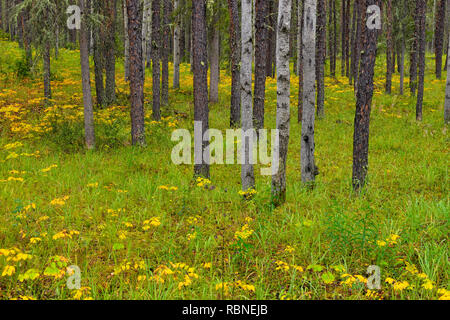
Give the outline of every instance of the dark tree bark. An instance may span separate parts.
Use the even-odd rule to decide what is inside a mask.
[[[209,145],[209,137],[205,137],[205,134],[209,128],[208,88],[207,75],[208,70],[207,47],[206,16],[206,0],[197,0],[192,3],[193,8],[192,13],[193,55],[194,89],[194,120],[201,123],[199,130],[201,131],[195,134],[194,143],[195,155],[204,155],[199,159],[195,159],[194,172],[194,176],[201,176],[206,178],[210,177],[209,159],[205,153]]]
[[[256,8],[256,22],[255,43],[256,47],[255,52],[255,72],[254,95],[253,116],[254,122],[254,126],[257,131],[264,128],[264,111],[265,93],[266,71],[267,40],[266,38],[267,32],[266,27],[267,5],[267,0],[256,0],[255,6]]]
[[[240,85],[240,25],[238,4],[238,0],[228,0],[228,5],[230,16],[230,25],[229,29],[230,35],[231,63],[231,75],[232,79],[231,96],[230,119],[230,127],[238,127],[240,124],[240,106],[241,102]]]
[[[105,63],[104,59],[104,45],[103,40],[105,37],[104,29],[103,25],[95,24],[93,29],[94,45],[93,49],[94,70],[95,82],[97,105],[102,107],[106,102],[105,91],[103,77],[103,72]],[[103,2],[99,1],[94,1],[94,14],[102,14],[104,11],[103,6]]]
[[[131,117],[131,128],[132,144],[134,145],[145,146],[145,133],[144,110],[144,94],[143,90],[144,78],[142,48],[142,6],[139,0],[126,0],[127,5],[128,23],[128,31],[130,46],[130,52],[129,56],[130,62],[130,83]]]
[[[354,66],[354,88],[355,94],[357,89],[357,84],[359,76],[359,72],[361,55],[361,44],[362,22],[362,17],[364,13],[364,12],[361,11],[364,9],[364,4],[360,1],[356,1],[357,3],[356,9],[357,11],[356,32],[355,39],[355,50],[356,52]]]
[[[52,97],[51,88],[51,82],[50,56],[50,48],[51,48],[49,39],[47,41],[44,46],[43,51],[43,58],[44,90],[44,95],[46,104],[49,103],[49,99],[53,98]]]
[[[317,14],[316,35],[317,39],[316,46],[316,70],[317,92],[317,115],[319,119],[324,117],[324,107],[325,93],[324,70],[326,54],[326,50],[325,46],[326,40],[326,0],[317,0]]]
[[[437,79],[441,79],[442,75],[442,60],[444,41],[445,30],[444,30],[446,18],[446,2],[449,0],[439,0],[438,5],[438,9],[436,14],[435,31],[435,41],[436,71],[436,75]]]
[[[303,111],[303,99],[304,71],[303,47],[303,37],[304,15],[304,6],[305,0],[301,0],[301,3],[299,3],[298,12],[299,26],[298,30],[299,34],[299,42],[298,44],[299,48],[298,77],[299,79],[298,94],[297,119],[298,123],[302,123]]]
[[[160,31],[161,33],[160,12],[160,0],[152,0],[152,61],[152,70],[153,110],[152,116],[155,121],[161,121],[160,102],[160,58],[161,38]]]
[[[354,1],[353,8],[352,20],[351,39],[351,60],[350,67],[349,80],[349,84],[352,85],[353,84],[353,80],[355,77],[356,70],[355,69],[355,62],[357,52],[356,51],[356,29],[358,10],[358,6],[357,1]]]
[[[163,5],[164,3],[163,12],[163,27],[162,56],[162,71],[161,78],[162,76],[161,97],[161,104],[165,106],[169,104],[169,66],[168,68],[170,46],[169,48],[170,40],[170,19],[172,11],[172,7],[171,0],[164,0]]]
[[[365,13],[370,5],[376,5],[380,6],[380,2],[376,0],[365,0],[363,15],[364,17],[363,22],[361,26],[362,30],[362,46],[361,63],[359,75],[355,119],[354,124],[353,155],[353,164],[352,181],[354,190],[359,191],[365,184],[368,167],[369,135],[370,116],[374,85],[373,82],[374,70],[376,58],[378,30],[374,28],[368,28],[366,24],[366,20],[369,13]]]
[[[212,103],[217,103],[219,99],[219,92],[220,70],[220,39],[219,18],[219,14],[216,9],[213,15],[210,28],[209,27],[210,33],[209,39],[210,43],[209,45],[210,71],[210,78],[209,101]]]
[[[424,88],[425,66],[426,32],[426,9],[427,5],[426,0],[417,0],[417,5],[419,8],[419,19],[418,17],[419,23],[418,52],[418,67],[419,71],[418,78],[418,91],[416,109],[416,121],[422,121],[422,111]]]
[[[82,79],[83,102],[84,106],[84,119],[85,139],[86,147],[92,150],[95,146],[95,135],[94,128],[93,107],[90,80],[89,57],[89,31],[87,27],[85,14],[89,12],[89,8],[86,4],[88,0],[80,0],[79,2],[81,11],[83,16],[79,37],[80,41],[80,55]]]
[[[450,121],[450,70],[449,66],[450,66],[448,62],[449,62],[450,58],[447,53],[447,72],[446,91],[445,95],[444,114],[444,121],[445,123],[449,123]],[[450,47],[450,33],[449,35],[449,40],[447,48],[448,50]]]
[[[106,23],[105,28],[106,32],[105,47],[105,68],[106,72],[105,89],[105,94],[106,104],[110,105],[114,103],[116,99],[115,90],[115,39],[116,11],[116,6],[117,0],[110,0],[105,2],[105,9]]]
[[[346,55],[346,32],[347,14],[346,9],[347,7],[345,2],[349,0],[342,0],[341,11],[341,76],[345,76]]]
[[[387,94],[391,94],[392,84],[392,72],[394,68],[395,64],[392,60],[394,54],[393,49],[394,51],[393,30],[393,15],[392,0],[387,0],[386,15],[387,19],[386,34],[386,79],[385,90]]]
[[[410,58],[410,90],[412,95],[415,95],[417,86],[417,70],[418,48],[419,26],[419,3],[417,0],[416,3],[414,13],[414,35],[413,40],[411,45]]]
[[[346,5],[346,10],[345,31],[345,73],[347,77],[349,77],[350,69],[350,25],[351,11],[351,1],[347,0]]]
[[[335,78],[336,74],[336,57],[337,43],[336,16],[335,6],[336,4],[336,0],[329,0],[329,29],[330,31],[328,36],[329,40],[328,39],[329,45],[330,68],[330,76],[334,78]]]

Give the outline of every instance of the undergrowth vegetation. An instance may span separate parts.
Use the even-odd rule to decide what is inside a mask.
[[[355,107],[354,90],[346,78],[326,78],[325,118],[316,122],[316,156],[319,173],[314,190],[303,188],[300,176],[300,126],[296,120],[298,80],[294,74],[291,79],[291,135],[287,168],[287,200],[284,206],[274,209],[270,197],[270,177],[256,176],[256,194],[245,201],[240,193],[240,165],[212,165],[211,180],[193,180],[193,166],[172,164],[171,132],[178,127],[193,130],[192,74],[187,64],[181,65],[181,90],[170,90],[170,105],[163,108],[163,121],[157,122],[151,120],[151,70],[146,71],[145,92],[147,149],[130,146],[129,85],[123,80],[123,63],[117,65],[117,105],[95,111],[96,151],[85,151],[83,144],[83,110],[78,50],[61,49],[59,59],[52,59],[52,82],[53,100],[45,107],[41,77],[21,67],[22,51],[12,42],[0,41],[0,299],[7,299],[279,299],[449,299],[448,221],[450,212],[448,170],[449,135],[443,120],[445,81],[434,80],[432,59],[427,59],[423,123],[415,122],[415,97],[399,96],[399,74],[393,77],[393,95],[383,94],[384,58],[377,58],[374,99],[372,109],[368,184],[361,195],[353,195],[351,183],[353,122]],[[229,74],[222,69],[219,103],[210,105],[210,128],[228,129],[231,82]],[[276,104],[276,80],[268,77],[266,101],[266,128],[275,128]],[[381,290],[368,290],[366,270],[370,264],[381,268]],[[65,285],[70,264],[81,268],[81,289],[71,291]]]

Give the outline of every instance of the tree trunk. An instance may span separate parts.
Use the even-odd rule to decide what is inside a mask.
[[[105,70],[106,68],[105,92],[106,104],[110,105],[114,103],[116,99],[115,90],[115,35],[116,13],[116,8],[117,0],[105,1],[106,5],[106,27],[105,56]]]
[[[238,0],[228,0],[228,5],[230,16],[230,39],[231,61],[231,75],[232,79],[231,96],[230,119],[230,127],[236,127],[240,125],[240,106],[241,102],[240,79],[240,26],[238,6]]]
[[[357,51],[356,40],[357,42],[356,35],[357,22],[358,10],[358,5],[357,1],[354,1],[353,10],[352,26],[351,35],[351,62],[350,69],[349,84],[352,85],[353,83],[353,79],[355,78],[356,70],[356,59]]]
[[[105,38],[104,31],[104,26],[96,24],[93,29],[94,33],[94,53],[93,57],[94,63],[94,70],[97,104],[99,106],[103,106],[106,102],[105,91],[103,79],[103,72],[105,63],[103,38]],[[104,11],[103,9],[103,5],[101,1],[96,1],[94,7],[94,11],[96,14],[100,14]]]
[[[144,79],[144,75],[142,51],[142,8],[140,0],[126,0],[127,5],[128,23],[128,30],[130,45],[130,89],[131,111],[131,127],[132,145],[146,146],[145,145],[144,98],[144,93],[143,89]]]
[[[448,54],[447,55],[447,76],[446,89],[445,100],[444,115],[444,119],[445,123],[449,123],[450,121],[450,69],[449,65],[450,67],[449,61],[450,63],[450,58]],[[449,36],[448,49],[450,49],[450,34]]]
[[[173,78],[173,89],[180,89],[180,60],[181,56],[180,51],[180,42],[181,30],[180,25],[181,15],[179,11],[180,0],[174,0],[174,10],[176,14],[174,25],[174,45],[173,43],[174,50],[174,54],[173,56],[174,60],[173,67],[174,65]]]
[[[264,128],[264,114],[265,94],[266,72],[267,39],[266,19],[267,13],[267,0],[256,0],[255,4],[256,8],[256,36],[255,43],[256,47],[255,54],[255,72],[254,95],[253,118],[256,131]]]
[[[375,28],[368,28],[366,24],[366,20],[370,13],[367,12],[367,8],[372,5],[376,5],[380,6],[380,2],[376,0],[365,0],[364,11],[359,12],[365,17],[362,21],[362,44],[361,46],[362,50],[358,84],[356,110],[354,124],[353,151],[353,164],[352,181],[354,190],[359,191],[365,184],[368,167],[369,132],[370,122],[370,116],[374,85],[373,80],[376,57],[377,45],[377,40],[379,31]]]
[[[303,93],[304,71],[303,45],[303,37],[304,15],[304,0],[302,0],[298,7],[298,19],[299,23],[298,32],[298,54],[299,58],[298,67],[298,71],[299,85],[298,94],[297,119],[298,123],[302,122],[303,104]]]
[[[170,45],[170,19],[172,12],[171,4],[171,0],[164,0],[163,5],[164,3],[163,14],[163,29],[162,27],[163,32],[162,51],[162,71],[161,78],[162,76],[161,97],[161,103],[163,106],[167,106],[169,102],[169,66],[168,68]]]
[[[45,103],[48,104],[50,99],[52,98],[51,87],[51,82],[50,57],[50,42],[48,39],[44,46],[43,53],[43,59],[44,87],[44,91]]]
[[[219,99],[219,90],[220,68],[219,62],[220,58],[220,32],[218,23],[219,19],[218,13],[215,13],[212,24],[211,28],[210,45],[210,74],[209,99],[211,103],[217,103]]]
[[[417,86],[417,70],[418,48],[419,26],[419,3],[417,0],[416,2],[414,14],[414,35],[413,40],[411,45],[410,58],[410,90],[412,95],[415,95]]]
[[[426,0],[417,0],[417,4],[419,7],[419,32],[418,45],[419,49],[418,56],[418,70],[419,68],[418,91],[416,109],[416,121],[422,121],[422,112],[423,100],[424,88],[425,66],[425,62],[426,28]]]
[[[350,69],[350,21],[351,13],[350,15],[351,7],[351,1],[347,0],[346,5],[346,10],[345,31],[345,73],[347,77],[349,77]]]
[[[89,36],[88,29],[86,23],[86,19],[85,15],[89,10],[86,4],[87,0],[79,0],[80,7],[83,17],[79,36],[80,42],[80,55],[82,79],[83,102],[84,106],[84,119],[85,139],[86,147],[89,149],[93,149],[95,146],[95,136],[94,127],[93,108],[91,91],[90,80],[89,57]]]
[[[404,93],[404,65],[405,47],[405,41],[402,34],[400,53],[400,57],[399,61],[400,71],[399,69],[400,75],[400,95],[403,95]]]
[[[330,31],[328,35],[329,48],[330,70],[330,76],[334,78],[336,74],[335,71],[336,70],[335,57],[336,53],[335,48],[335,43],[334,41],[336,33],[335,22],[336,17],[335,14],[335,4],[336,0],[329,0],[329,8],[328,6],[329,14],[329,29]]]
[[[346,38],[346,21],[347,17],[346,10],[346,1],[349,1],[347,0],[342,0],[341,13],[341,76],[343,77],[345,74],[345,69],[346,55],[345,57],[346,51],[346,42],[345,44]]]
[[[251,159],[253,151],[253,137],[249,137],[249,141],[245,141],[244,132],[249,132],[253,129],[252,106],[252,56],[253,50],[252,27],[252,0],[242,0],[241,5],[241,39],[242,43],[241,50],[241,74],[240,78],[241,82],[241,108],[242,130],[242,153],[241,174],[242,190],[246,191],[246,190],[254,188],[255,181],[254,179],[253,164],[251,163]]]
[[[317,14],[316,35],[317,39],[316,48],[316,69],[317,91],[317,115],[319,119],[324,117],[324,111],[325,89],[324,75],[325,71],[324,69],[326,54],[325,50],[326,34],[326,0],[317,0]]]
[[[301,146],[301,178],[303,183],[309,184],[313,183],[317,174],[314,151],[315,149],[314,135],[315,119],[315,91],[316,75],[315,71],[316,25],[317,0],[305,0],[304,8],[303,37],[303,50],[304,72],[303,112],[302,121]]]
[[[209,155],[209,137],[207,134],[209,127],[208,89],[207,74],[208,70],[207,55],[207,42],[206,19],[206,0],[197,0],[192,3],[193,8],[192,13],[192,24],[193,46],[192,50],[193,56],[194,88],[194,121],[200,124],[194,135],[195,164],[194,167],[194,176],[201,176],[206,178],[210,178]]]
[[[272,177],[272,198],[275,205],[283,204],[286,200],[286,165],[288,152],[290,123],[290,79],[289,56],[289,41],[291,10],[291,0],[279,0],[277,31],[277,60],[276,64],[277,68],[277,109],[276,124],[279,131],[279,143],[275,149],[279,156],[274,155],[274,162],[279,160],[279,166],[278,170]],[[315,29],[310,32],[314,33]]]
[[[274,25],[273,20],[274,12],[275,0],[267,0],[268,12],[266,20],[267,22],[268,27],[267,36],[267,45],[266,66],[266,77],[271,77],[272,75],[272,67],[273,63],[272,58],[273,58],[272,54],[274,43],[273,44],[274,35],[273,37],[274,31]]]
[[[444,30],[446,18],[446,0],[440,0],[438,4],[438,10],[436,15],[435,38],[436,71],[436,75],[437,79],[441,79],[442,73],[442,60],[444,40],[445,30]]]
[[[160,0],[152,0],[152,72],[153,108],[153,112],[152,116],[154,121],[161,121],[160,104],[160,37]]]
[[[127,11],[126,0],[124,0],[123,3],[123,8],[124,28],[124,73],[125,81],[129,81],[129,46],[128,25],[128,18]],[[94,55],[95,53],[95,39],[94,41]],[[95,38],[95,32],[94,34],[94,40]]]
[[[393,51],[394,47],[393,34],[392,36],[393,30],[393,15],[392,0],[387,0],[386,17],[387,17],[386,36],[386,75],[386,79],[385,90],[387,94],[391,94],[392,84],[392,72],[395,67],[395,63],[393,63],[392,58],[394,55]]]

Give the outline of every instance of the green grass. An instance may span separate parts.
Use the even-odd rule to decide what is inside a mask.
[[[119,299],[433,299],[449,296],[448,224],[449,214],[448,152],[449,148],[448,127],[443,124],[445,81],[434,81],[432,56],[427,57],[423,123],[415,122],[415,98],[410,96],[405,82],[405,96],[398,96],[399,76],[394,74],[393,95],[384,95],[384,57],[377,58],[374,98],[371,119],[368,185],[360,197],[351,192],[353,122],[355,106],[353,89],[345,78],[326,78],[325,118],[316,122],[316,156],[320,173],[314,190],[304,189],[300,177],[300,125],[296,122],[297,78],[291,77],[291,132],[287,170],[287,203],[279,208],[272,208],[270,194],[270,177],[256,176],[256,196],[247,202],[240,195],[240,165],[212,165],[211,170],[211,188],[206,189],[195,185],[192,166],[172,164],[170,154],[175,143],[170,140],[174,127],[193,129],[192,77],[186,64],[182,65],[181,90],[170,90],[170,105],[162,109],[165,120],[154,124],[151,119],[151,73],[147,69],[145,87],[147,149],[130,147],[128,84],[123,81],[123,66],[120,60],[117,65],[118,106],[96,111],[97,150],[87,152],[83,146],[82,99],[78,52],[62,49],[58,60],[52,60],[54,109],[45,111],[41,101],[43,86],[39,77],[17,79],[12,67],[22,54],[15,44],[2,40],[0,49],[0,210],[0,260],[0,298],[70,299],[74,298]],[[222,69],[219,104],[210,105],[210,127],[227,130],[229,121],[230,77]],[[368,291],[355,275],[366,275],[367,266],[380,265],[382,291]],[[276,112],[276,80],[267,79],[266,128],[274,128]],[[66,286],[66,268],[69,264],[81,267],[81,290],[70,291]],[[241,238],[234,235],[243,228],[251,231]],[[19,280],[30,269],[34,279]],[[13,142],[20,142],[22,146],[4,149]],[[385,240],[393,235],[399,236],[395,243]],[[394,286],[384,281],[387,277],[395,280]],[[160,186],[174,187],[178,190],[163,190]],[[400,290],[402,281],[407,281],[407,288]],[[51,202],[66,197],[59,205]],[[53,237],[64,230],[63,238]],[[432,289],[422,286],[430,281]]]

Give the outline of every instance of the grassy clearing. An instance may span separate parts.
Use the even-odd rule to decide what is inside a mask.
[[[176,166],[171,163],[171,132],[176,128],[193,128],[192,76],[187,65],[182,65],[181,90],[170,90],[170,105],[163,110],[164,120],[157,124],[151,120],[151,73],[147,69],[145,85],[147,149],[131,148],[129,133],[128,85],[123,81],[122,62],[117,65],[118,104],[96,112],[97,151],[87,152],[83,149],[82,99],[78,52],[62,49],[60,59],[52,61],[54,104],[44,109],[42,99],[43,86],[39,78],[16,78],[13,67],[22,55],[16,44],[0,41],[0,256],[0,298],[75,299],[366,299],[449,299],[448,225],[449,211],[448,154],[449,148],[448,128],[443,123],[445,81],[434,81],[432,60],[428,58],[423,123],[415,123],[415,98],[383,95],[384,59],[379,57],[376,69],[376,85],[371,124],[369,183],[362,197],[355,196],[351,191],[353,121],[355,101],[352,87],[345,78],[326,78],[326,118],[316,123],[317,164],[320,172],[314,191],[304,190],[300,177],[300,125],[296,122],[297,78],[292,76],[291,135],[287,168],[288,187],[287,204],[275,210],[271,205],[269,177],[257,176],[257,193],[251,201],[244,201],[240,195],[240,165],[213,165],[211,182],[199,183],[192,179],[193,167],[185,165]],[[226,130],[229,122],[230,76],[221,71],[220,103],[210,106],[210,127]],[[275,128],[276,81],[267,79],[266,128]],[[366,290],[366,268],[373,264],[380,266],[382,290]],[[66,286],[66,267],[77,264],[81,269],[81,290],[69,290]],[[398,92],[399,77],[395,74],[393,92]]]

